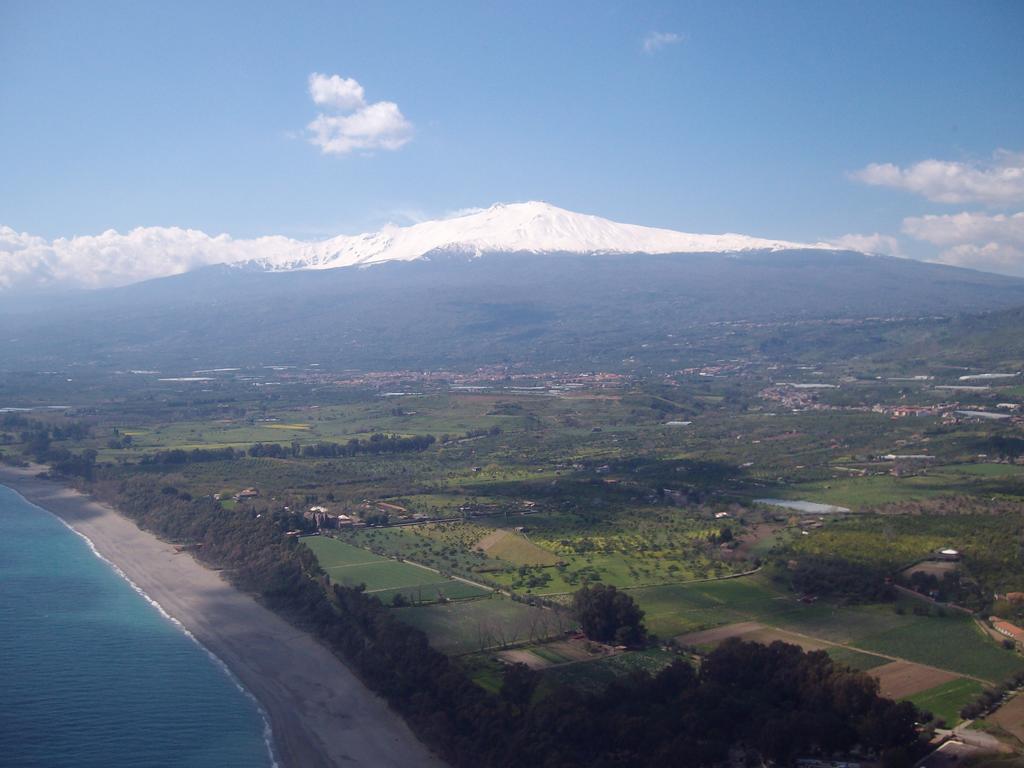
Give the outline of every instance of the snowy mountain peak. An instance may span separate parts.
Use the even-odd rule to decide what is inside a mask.
[[[572,212],[541,201],[499,203],[485,209],[402,227],[389,226],[377,233],[339,237],[306,246],[298,252],[274,255],[260,261],[268,269],[321,269],[396,261],[411,261],[438,250],[460,252],[477,255],[490,252],[577,253],[667,253],[734,252],[814,247],[827,248],[824,244],[810,245],[731,234],[705,235],[614,222],[600,217]]]
[[[377,232],[310,242],[280,236],[240,239],[174,227],[140,227],[124,234],[111,230],[95,235],[49,240],[0,225],[0,292],[113,287],[176,274],[215,264],[253,265],[271,271],[362,266],[394,261],[412,261],[440,251],[478,256],[495,252],[572,253],[722,253],[799,248],[832,248],[825,244],[809,245],[730,234],[702,235],[614,222],[600,217],[572,212],[541,201],[504,204],[403,227],[390,225]]]

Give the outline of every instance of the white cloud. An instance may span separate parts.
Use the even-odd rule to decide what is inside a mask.
[[[1024,213],[991,215],[973,212],[964,212],[951,215],[929,215],[905,218],[902,227],[904,233],[916,239],[943,246],[990,241],[1013,242],[1024,245]]]
[[[950,204],[977,203],[996,206],[1024,202],[1024,153],[998,150],[988,164],[977,164],[929,159],[904,168],[890,163],[873,163],[851,174],[852,178],[870,185],[903,189],[923,196],[931,201]]]
[[[363,88],[355,79],[313,73],[309,79],[309,91],[314,103],[332,111],[320,113],[307,127],[308,140],[325,154],[347,154],[354,151],[397,150],[411,140],[414,127],[402,114],[397,104],[385,100],[367,104]]]
[[[645,53],[652,54],[667,46],[676,44],[682,42],[683,38],[680,34],[668,32],[651,32],[643,39],[642,46]]]
[[[943,251],[934,261],[952,265],[1024,278],[1024,249],[1010,245],[992,242],[983,245],[963,244]]]
[[[283,237],[266,237],[250,240],[236,240],[226,235],[211,236],[197,230],[159,227],[137,228],[123,235],[111,229],[99,235],[61,238],[51,241],[0,225],[0,290],[47,288],[55,289],[113,287],[153,278],[183,273],[199,267],[220,263],[229,263],[282,255],[294,252],[297,242]]]
[[[950,215],[931,215],[904,218],[902,229],[904,233],[918,240],[930,243],[944,249],[934,260],[943,263],[1012,275],[1024,276],[1024,213],[990,215],[976,212],[963,212]]]
[[[895,256],[903,256],[898,238],[888,235],[874,233],[872,234],[847,234],[831,240],[831,244],[840,248],[862,252]]]
[[[350,111],[363,107],[365,103],[364,89],[355,79],[343,78],[338,75],[329,76],[318,73],[312,73],[309,78],[309,91],[314,103],[318,105],[331,107],[344,111]]]

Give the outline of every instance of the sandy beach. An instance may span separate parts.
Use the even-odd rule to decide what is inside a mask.
[[[429,752],[382,699],[370,691],[326,648],[232,586],[217,573],[143,530],[111,508],[56,482],[35,477],[41,467],[28,470],[0,467],[0,483],[14,490],[33,503],[57,515],[90,540],[101,555],[117,566],[141,589],[225,663],[242,684],[254,695],[271,721],[275,755],[282,768],[331,768],[338,766],[376,768],[404,768],[424,766],[440,768],[445,764]]]

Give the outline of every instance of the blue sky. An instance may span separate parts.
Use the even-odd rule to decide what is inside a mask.
[[[1009,271],[1024,265],[1024,197],[1014,175],[1024,167],[1024,10],[1022,2],[613,2],[259,3],[53,2],[0,0],[0,224],[47,238],[171,224],[241,237],[274,234],[311,238],[370,229],[502,201],[542,199],[563,207],[629,222],[699,232],[731,231],[803,242],[877,233],[873,246],[929,259],[961,247],[960,262],[978,261],[983,248]],[[381,102],[392,102],[403,121],[393,144],[330,154],[311,141],[316,117],[345,118]],[[315,104],[309,89],[313,72],[358,81],[362,100]],[[941,178],[951,170],[968,186],[949,192]],[[917,168],[929,159],[946,165]]]

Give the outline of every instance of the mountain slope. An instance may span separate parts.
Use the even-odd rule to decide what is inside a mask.
[[[805,321],[878,317],[927,317],[1024,306],[1024,281],[939,265],[839,251],[781,250],[728,254],[649,254],[491,253],[472,259],[435,250],[428,259],[384,263],[371,269],[347,268],[277,272],[221,266],[117,289],[82,293],[16,308],[12,302],[0,302],[0,370],[56,370],[66,366],[173,371],[279,363],[370,369],[470,367],[491,363],[517,364],[532,368],[672,369],[710,360],[746,356],[768,337],[773,348],[791,354],[785,343]],[[859,354],[871,351],[871,338],[858,335]],[[821,337],[818,349],[829,355],[831,332]]]

